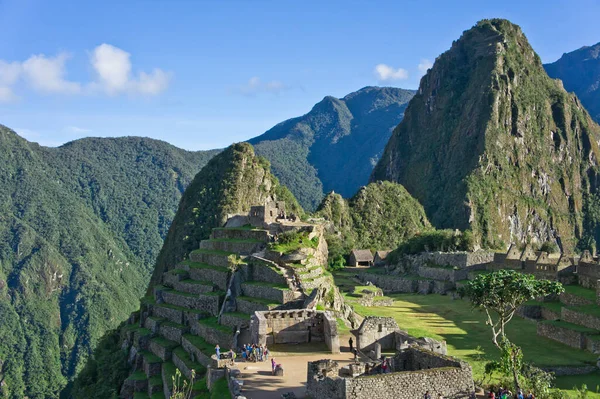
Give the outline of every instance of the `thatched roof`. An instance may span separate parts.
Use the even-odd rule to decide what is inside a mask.
[[[351,254],[357,262],[372,262],[373,260],[373,256],[370,250],[352,250]]]
[[[380,250],[375,252],[375,260],[385,260],[389,254],[390,254],[391,250]]]

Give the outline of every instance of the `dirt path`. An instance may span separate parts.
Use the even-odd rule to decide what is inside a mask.
[[[281,356],[274,356],[277,363],[281,364],[284,369],[284,377],[279,377],[273,376],[271,372],[271,358],[269,361],[253,363],[238,363],[237,365],[242,373],[242,378],[244,383],[244,387],[242,393],[247,399],[281,399],[281,395],[288,392],[293,392],[299,398],[305,398],[307,371],[307,362],[323,359],[330,359],[337,360],[341,366],[348,364],[352,359],[350,352],[343,352],[335,356],[329,353],[318,353],[297,355]]]

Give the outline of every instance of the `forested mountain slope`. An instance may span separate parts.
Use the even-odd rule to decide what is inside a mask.
[[[0,126],[0,262],[0,378],[4,392],[10,397],[56,398],[60,390],[81,366],[96,342],[107,329],[115,327],[135,308],[149,280],[154,262],[183,191],[195,174],[215,152],[190,153],[160,141],[138,138],[104,139],[84,139],[56,148],[47,148],[28,142],[6,127]]]
[[[598,218],[589,208],[597,207],[598,167],[600,128],[595,124],[577,98],[564,90],[561,83],[548,77],[537,54],[533,51],[521,29],[507,20],[482,20],[462,35],[450,49],[437,58],[434,65],[421,80],[418,92],[409,104],[403,120],[397,127],[372,175],[372,181],[389,180],[401,183],[424,207],[430,221],[438,228],[472,229],[477,244],[490,247],[505,247],[511,242],[531,242],[539,244],[549,241],[558,241],[567,252],[579,244],[586,245],[595,233]]]

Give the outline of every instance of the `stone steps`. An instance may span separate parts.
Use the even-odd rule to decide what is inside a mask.
[[[192,379],[192,371],[193,369],[198,377],[199,377],[205,372],[206,368],[205,366],[197,362],[192,361],[188,352],[182,347],[178,347],[173,350],[172,359],[173,363],[189,381]]]
[[[158,374],[148,379],[148,385],[147,392],[151,399],[155,399],[159,397],[164,398],[163,389],[163,385],[160,368]],[[138,398],[133,398],[136,399]]]
[[[228,268],[229,264],[229,257],[232,256],[238,257],[236,256],[239,255],[233,252],[220,251],[203,249],[199,249],[191,252],[189,257],[192,262],[201,263],[219,267]]]
[[[202,337],[190,334],[185,334],[182,339],[182,346],[190,356],[194,360],[199,363],[207,367],[211,364],[211,355],[215,353],[214,346],[205,341]]]
[[[142,351],[138,353],[142,359],[142,368],[147,377],[150,378],[160,374],[162,359],[155,355],[149,351]]]
[[[216,291],[198,295],[172,290],[162,292],[162,297],[165,303],[214,315],[219,314],[220,309],[225,293],[222,291]]]
[[[244,296],[240,296],[236,298],[237,311],[243,313],[252,314],[256,311],[264,311],[276,309],[280,304],[275,303],[271,303],[260,298],[256,298]]]
[[[167,361],[171,359],[172,351],[175,347],[179,346],[178,342],[171,341],[162,337],[156,337],[152,339],[151,338],[149,348],[152,353],[160,358],[163,362]]]
[[[189,278],[188,272],[185,269],[176,268],[162,274],[162,280],[164,286],[172,287],[178,282],[185,279]]]
[[[190,328],[184,325],[179,324],[170,322],[165,322],[160,325],[159,330],[159,335],[164,338],[180,344],[181,342],[181,337],[188,332],[189,332]]]
[[[265,246],[265,241],[248,239],[244,240],[236,239],[211,239],[201,241],[200,245],[200,249],[214,251],[220,251],[234,253],[241,255],[249,255],[258,251]]]
[[[183,264],[184,266],[188,268],[190,278],[196,281],[210,281],[221,290],[226,290],[230,271],[228,268],[201,263],[188,261]]]
[[[217,321],[217,317],[213,317],[199,320],[191,324],[191,330],[192,334],[202,338],[211,345],[219,344],[225,352],[225,348],[229,349],[232,343],[233,337],[233,328],[219,324]]]
[[[177,291],[200,295],[201,294],[209,293],[214,291],[214,286],[212,282],[208,281],[202,281],[190,279],[187,279],[176,282],[172,287]]]
[[[250,240],[257,240],[265,242],[269,241],[268,231],[260,229],[232,228],[216,228],[212,230],[211,237],[213,239],[227,239]]]
[[[225,326],[242,329],[245,328],[249,328],[250,322],[250,315],[245,313],[235,312],[228,312],[222,314],[220,319],[220,323]]]
[[[264,299],[273,302],[284,304],[296,299],[295,292],[289,289],[286,285],[266,283],[264,282],[257,282],[254,281],[241,284],[242,290],[244,296]]]

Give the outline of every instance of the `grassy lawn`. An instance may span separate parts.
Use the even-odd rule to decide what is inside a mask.
[[[392,307],[364,307],[357,304],[355,299],[346,295],[346,299],[352,303],[357,313],[366,316],[382,316],[395,318],[401,328],[416,337],[425,336],[440,340],[446,340],[449,354],[467,361],[472,365],[475,379],[480,378],[483,373],[485,363],[489,360],[497,358],[498,352],[491,341],[491,333],[489,327],[485,325],[485,314],[471,308],[467,301],[453,300],[448,296],[436,295],[397,294],[391,296],[395,301]],[[588,352],[574,349],[554,341],[537,336],[535,323],[519,318],[513,318],[507,329],[507,334],[515,343],[523,348],[525,360],[540,366],[574,365],[595,364],[597,356]],[[593,375],[557,378],[557,386],[566,389],[584,383],[594,392],[596,385],[600,385],[600,375]]]
[[[576,285],[567,285],[569,286],[564,286],[565,290],[565,292],[574,295],[587,299],[595,303],[596,299],[596,291],[591,289],[589,289]]]

